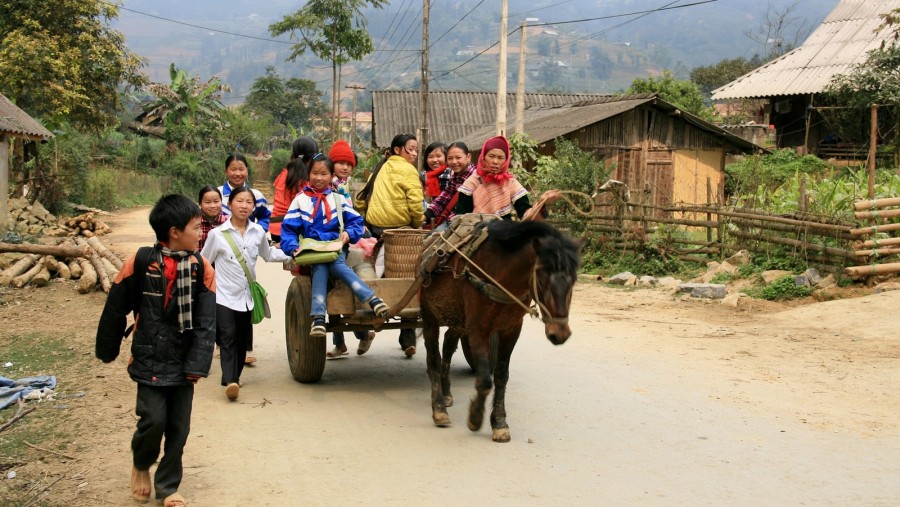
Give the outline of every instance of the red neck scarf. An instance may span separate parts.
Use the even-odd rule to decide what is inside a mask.
[[[439,176],[448,168],[445,164],[436,169],[427,171],[426,172],[426,191],[429,196],[434,197],[438,196],[441,193]]]
[[[319,211],[320,203],[323,203],[324,211],[327,223],[332,219],[332,211],[326,196],[331,192],[330,188],[326,188],[321,190],[317,190],[309,186],[306,186],[303,191],[304,195],[308,196],[314,200],[313,211],[311,219],[314,224]]]
[[[487,140],[484,144],[478,158],[477,167],[477,172],[486,184],[501,184],[505,181],[515,177],[509,173],[510,159],[510,151],[509,144],[505,137],[501,136],[497,136]],[[485,154],[494,149],[500,149],[505,153],[506,158],[501,167],[501,172],[495,174],[486,166],[485,159]]]

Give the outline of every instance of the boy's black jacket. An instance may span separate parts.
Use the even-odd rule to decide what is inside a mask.
[[[216,312],[215,293],[209,290],[202,279],[197,281],[198,263],[194,262],[191,269],[193,298],[192,307],[193,329],[178,333],[178,303],[172,300],[167,309],[163,309],[166,281],[162,268],[162,255],[158,247],[153,247],[141,290],[142,295],[138,298],[139,273],[135,273],[135,255],[128,259],[122,269],[120,280],[112,285],[98,327],[96,339],[96,356],[104,362],[112,362],[118,355],[127,324],[127,315],[139,307],[139,315],[132,341],[132,359],[128,367],[129,374],[136,382],[157,386],[170,386],[187,384],[186,374],[208,376],[214,350],[216,327]],[[200,261],[205,263],[201,273],[213,273],[211,266],[201,256]]]

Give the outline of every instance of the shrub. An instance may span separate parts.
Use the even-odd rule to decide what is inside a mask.
[[[271,158],[269,161],[270,175],[270,180],[273,181],[277,178],[283,168],[285,167],[291,156],[291,150],[287,149],[277,149],[271,152]]]
[[[812,155],[800,155],[789,149],[783,149],[768,155],[746,157],[737,163],[726,166],[726,174],[725,189],[727,194],[742,198],[749,196],[765,195],[767,191],[776,189],[797,174],[823,175],[828,167],[824,161]],[[751,206],[756,206],[764,204],[763,202],[746,203]]]
[[[168,193],[180,193],[196,200],[196,195],[200,188],[206,185],[218,185],[223,179],[223,170],[221,164],[226,160],[217,153],[209,152],[199,154],[188,152],[177,152],[166,159],[159,173],[169,178],[169,186],[164,190]]]
[[[120,189],[116,171],[108,167],[101,167],[90,171],[87,183],[87,190],[84,202],[86,205],[103,209],[112,209],[116,207],[116,199],[117,193]]]
[[[778,279],[767,285],[762,287],[753,287],[744,289],[743,292],[755,298],[772,301],[781,300],[792,299],[809,296],[813,290],[807,286],[797,286],[794,280],[793,276],[788,275]]]

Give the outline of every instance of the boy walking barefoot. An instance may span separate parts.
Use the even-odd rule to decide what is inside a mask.
[[[131,331],[126,329],[126,314],[134,312],[135,322],[128,373],[137,384],[136,414],[139,418],[131,444],[133,455],[133,469],[131,475],[131,494],[137,501],[148,501],[151,494],[150,468],[159,455],[162,441],[165,435],[165,451],[154,476],[155,497],[166,507],[185,506],[185,500],[178,492],[183,473],[182,454],[189,433],[194,385],[199,379],[208,375],[213,355],[216,328],[215,275],[212,266],[196,252],[201,233],[199,207],[188,198],[180,195],[168,195],[161,198],[150,212],[149,220],[158,241],[152,248],[144,247],[126,261],[111,289],[99,322],[96,340],[96,356],[108,364],[118,356],[122,339]]]

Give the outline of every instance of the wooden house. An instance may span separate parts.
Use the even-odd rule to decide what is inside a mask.
[[[819,108],[822,100],[816,97],[823,92],[834,76],[850,72],[854,65],[864,63],[869,52],[877,48],[891,36],[892,30],[879,28],[883,22],[882,15],[900,7],[900,0],[841,0],[818,27],[801,46],[775,59],[713,91],[712,100],[723,101],[742,99],[764,99],[768,101],[770,120],[776,131],[776,147],[781,148],[792,147],[827,158],[865,158],[868,139],[840,139],[825,117],[828,108]],[[869,115],[864,110],[860,115]]]
[[[19,138],[31,141],[44,141],[53,137],[53,134],[36,120],[15,105],[4,95],[0,93],[0,231],[7,231],[8,217],[7,199],[9,195],[9,145],[8,138]]]

